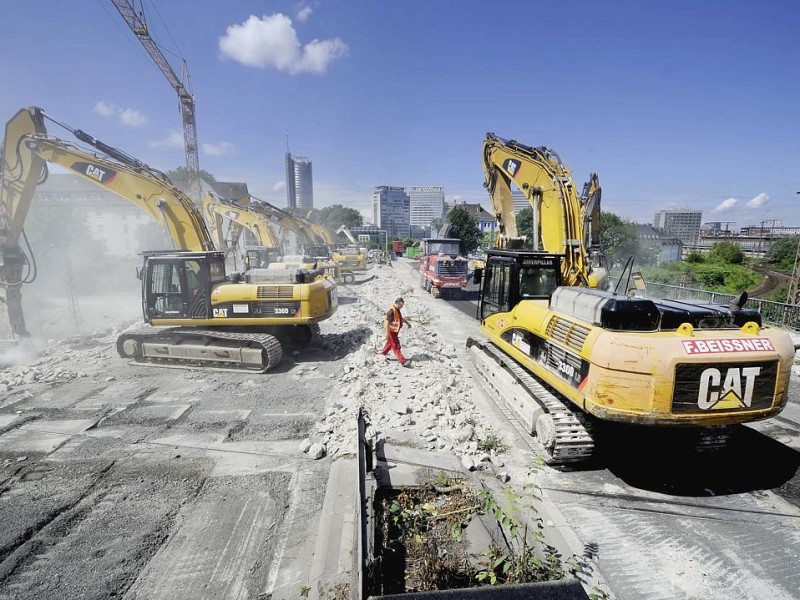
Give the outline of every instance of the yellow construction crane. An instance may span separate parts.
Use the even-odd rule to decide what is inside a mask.
[[[179,96],[182,116],[187,175],[192,201],[199,207],[201,203],[201,193],[199,175],[199,162],[195,113],[195,100],[193,95],[184,84],[184,80],[189,85],[188,67],[184,59],[182,77],[178,77],[154,40],[149,33],[142,5],[137,13],[131,1],[127,0],[111,0],[113,4]]]

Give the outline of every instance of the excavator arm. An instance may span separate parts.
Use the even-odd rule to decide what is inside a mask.
[[[203,201],[203,208],[209,228],[221,247],[225,246],[222,230],[223,219],[228,219],[234,224],[248,230],[256,237],[259,245],[274,248],[281,248],[281,242],[274,230],[269,219],[260,211],[254,209],[252,204],[241,204],[237,202],[223,199],[207,193]]]
[[[534,249],[565,256],[562,269],[563,282],[568,285],[598,285],[590,279],[593,255],[600,255],[599,230],[600,190],[599,181],[596,174],[591,175],[582,195],[578,195],[569,169],[556,152],[545,147],[531,147],[487,133],[483,146],[483,168],[493,212],[500,227],[500,246],[505,246],[508,240],[517,237],[518,233],[512,198],[512,182],[524,193],[532,207],[534,215]],[[601,266],[598,256],[595,266]]]
[[[281,240],[285,239],[286,233],[290,231],[296,235],[299,243],[303,245],[303,247],[316,244],[317,240],[311,229],[297,217],[289,212],[278,208],[262,200],[249,202],[249,206],[252,210],[280,228],[281,232]]]
[[[335,235],[326,227],[311,220],[310,216],[312,211],[311,210],[305,218],[309,228],[316,234],[319,239],[321,244],[332,246],[335,242]]]
[[[0,185],[0,283],[5,291],[5,303],[12,336],[27,335],[22,314],[20,285],[31,281],[24,271],[33,269],[33,260],[30,251],[23,251],[20,241],[24,242],[24,225],[37,185],[47,177],[47,163],[58,165],[136,205],[165,227],[176,250],[213,251],[214,245],[200,213],[186,196],[161,173],[82,132],[63,126],[80,140],[95,147],[99,153],[86,150],[47,134],[44,113],[40,108],[21,109],[6,125]]]
[[[358,243],[354,236],[352,234],[347,227],[343,224],[336,232],[338,236],[339,233],[344,233],[345,235],[351,243],[357,245]]]

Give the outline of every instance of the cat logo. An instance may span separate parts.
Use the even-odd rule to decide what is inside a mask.
[[[761,367],[750,366],[748,367],[730,367],[724,375],[718,368],[707,368],[701,373],[697,405],[702,410],[711,410],[732,409],[752,406],[753,392],[756,378],[761,374]]]
[[[117,173],[115,170],[108,167],[92,163],[84,162],[79,162],[72,163],[71,167],[74,171],[82,175],[98,182],[104,185],[107,185],[113,181]]]
[[[216,318],[227,318],[228,314],[228,309],[226,308],[214,308],[213,311],[213,317]]]
[[[513,159],[506,159],[503,163],[503,168],[512,176],[510,177],[515,177],[516,174],[521,165],[520,161]]]

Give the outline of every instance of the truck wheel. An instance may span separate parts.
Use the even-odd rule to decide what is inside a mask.
[[[441,295],[441,291],[439,287],[433,286],[432,286],[430,290],[431,293],[434,298],[439,298]]]

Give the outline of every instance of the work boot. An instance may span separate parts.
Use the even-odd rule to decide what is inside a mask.
[[[412,366],[412,359],[408,358],[405,362],[401,364],[402,367],[411,368]]]

